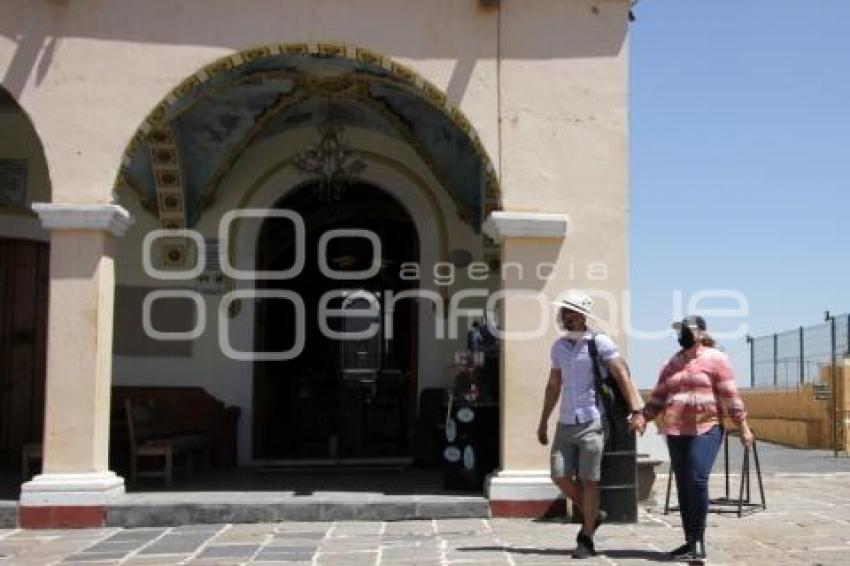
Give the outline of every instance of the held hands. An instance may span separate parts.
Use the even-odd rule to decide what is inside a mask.
[[[632,415],[629,419],[629,427],[630,431],[634,432],[638,432],[641,436],[644,434],[646,427],[646,420],[642,412],[637,413]]]

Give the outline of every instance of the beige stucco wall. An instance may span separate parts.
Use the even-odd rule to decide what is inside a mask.
[[[505,210],[567,213],[571,219],[566,240],[525,249],[523,244],[506,244],[505,255],[529,264],[540,253],[560,264],[553,280],[513,282],[518,286],[538,288],[551,296],[568,287],[590,287],[618,298],[627,285],[628,246],[627,137],[627,0],[503,0],[499,10],[482,10],[477,0],[292,0],[285,3],[259,0],[165,0],[155,3],[121,0],[95,3],[9,0],[0,4],[0,78],[29,114],[43,142],[57,202],[107,202],[127,142],[153,107],[187,76],[221,56],[256,45],[301,41],[336,41],[361,45],[406,64],[443,90],[471,121],[501,178]],[[513,469],[545,469],[545,450],[533,445],[535,421],[548,368],[548,345],[556,334],[553,326],[544,339],[506,347],[505,379],[518,387],[505,410],[514,417],[505,450],[512,457],[506,463]],[[605,265],[604,277],[596,280],[587,274],[592,262]],[[616,322],[609,330],[623,349],[626,345]]]
[[[831,401],[816,399],[812,384],[806,384],[794,389],[742,389],[741,394],[748,411],[750,425],[758,438],[771,442],[802,448],[831,448]]]
[[[502,2],[500,50],[501,140],[501,176],[505,210],[567,213],[569,217],[567,236],[562,242],[508,241],[503,250],[505,260],[533,265],[541,261],[554,261],[559,267],[553,279],[546,281],[516,281],[505,285],[539,289],[551,298],[571,286],[594,291],[602,314],[614,323],[606,329],[625,353],[626,339],[618,330],[622,320],[622,292],[628,285],[627,71],[627,6],[625,2]],[[551,325],[547,339],[506,345],[503,364],[506,384],[503,388],[508,404],[504,410],[503,465],[509,470],[540,470],[548,468],[547,449],[536,443],[535,436],[549,364],[549,348],[556,331]],[[506,312],[506,319],[521,328],[530,328],[539,315],[520,300]],[[612,306],[605,296],[616,301]]]
[[[808,383],[792,389],[772,388],[742,389],[741,395],[747,407],[751,425],[757,437],[769,441],[801,448],[816,448],[827,449],[833,447],[833,407],[838,415],[838,424],[835,431],[838,437],[838,449],[843,452],[850,452],[850,360],[839,360],[835,369],[837,388],[831,388],[833,367],[827,364],[821,368],[821,383],[835,393],[836,398],[817,398],[813,384]]]

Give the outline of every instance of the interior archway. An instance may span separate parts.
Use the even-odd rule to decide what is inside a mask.
[[[293,291],[304,301],[307,313],[319,313],[325,296],[327,309],[354,309],[359,315],[370,314],[368,319],[328,316],[324,322],[317,316],[305,317],[305,346],[299,355],[287,361],[259,361],[254,366],[254,457],[261,460],[351,462],[366,460],[410,461],[417,390],[416,376],[418,345],[415,303],[408,301],[390,310],[386,297],[418,287],[418,282],[403,278],[402,264],[419,262],[419,241],[413,221],[403,206],[380,188],[364,183],[352,183],[334,203],[323,202],[314,183],[308,182],[286,195],[274,207],[298,213],[306,225],[306,250],[317,250],[324,235],[337,230],[367,232],[375,236],[375,243],[361,237],[338,236],[327,242],[324,255],[310,254],[302,272],[287,281],[266,280],[257,287]],[[276,352],[290,349],[294,345],[293,306],[289,301],[264,300],[255,306],[255,348],[260,352]],[[287,269],[294,262],[295,240],[291,222],[269,218],[264,221],[257,248],[257,269],[270,271]],[[324,323],[331,331],[351,336],[366,331],[363,339],[336,339],[321,328]],[[345,279],[354,272],[369,270],[374,260],[380,264],[374,275]],[[339,276],[323,271],[322,262]]]

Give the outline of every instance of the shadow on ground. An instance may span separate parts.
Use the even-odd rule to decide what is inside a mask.
[[[477,547],[461,547],[457,549],[460,552],[505,552],[509,554],[528,555],[555,556],[572,556],[574,549],[529,548],[525,547],[495,546],[479,546]],[[630,559],[638,559],[661,562],[669,562],[669,556],[665,552],[631,549],[617,549],[615,550],[600,550],[597,555],[609,558]]]

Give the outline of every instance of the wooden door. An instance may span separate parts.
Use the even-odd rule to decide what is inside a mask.
[[[49,245],[43,242],[0,238],[0,465],[5,469],[15,469],[19,466],[21,447],[28,442],[41,442],[43,429],[46,370],[46,341],[49,268]]]

